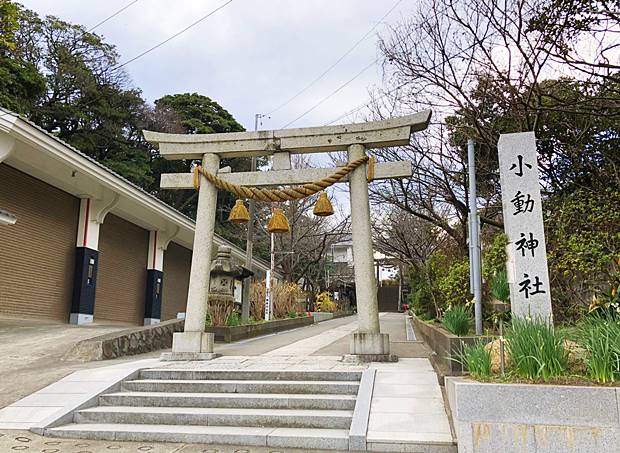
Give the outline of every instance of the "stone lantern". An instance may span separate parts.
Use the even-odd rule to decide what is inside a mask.
[[[227,246],[219,246],[216,259],[211,262],[210,274],[209,303],[215,302],[229,304],[232,308],[234,305],[234,285],[236,279],[242,279],[254,274],[242,266],[233,265],[231,257],[231,248]]]

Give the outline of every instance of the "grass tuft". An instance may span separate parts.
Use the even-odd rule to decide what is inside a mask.
[[[567,368],[568,354],[564,347],[563,337],[559,331],[541,319],[530,319],[514,318],[506,334],[507,350],[511,358],[511,365],[512,371],[516,376],[529,379],[537,379],[548,380],[563,375]]]
[[[490,350],[486,350],[484,342],[477,342],[472,345],[463,345],[463,349],[457,360],[469,371],[471,377],[476,379],[489,377],[491,374],[491,355]]]
[[[587,352],[584,359],[588,374],[593,379],[601,383],[612,383],[620,379],[620,322],[609,316],[600,315],[587,318],[579,325],[577,336],[578,342]]]
[[[457,305],[451,307],[444,312],[442,322],[446,329],[458,336],[463,336],[468,334],[470,325],[471,317],[469,308],[464,305]]]

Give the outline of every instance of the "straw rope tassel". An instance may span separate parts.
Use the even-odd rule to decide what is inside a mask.
[[[198,191],[200,186],[200,173],[199,166],[195,166],[193,170],[193,185],[195,190]]]
[[[273,233],[282,233],[289,232],[290,228],[288,220],[280,208],[274,208],[272,215],[267,227],[268,232]]]
[[[374,157],[370,157],[368,161],[367,168],[367,181],[369,182],[373,180],[374,179],[375,167],[375,159]]]

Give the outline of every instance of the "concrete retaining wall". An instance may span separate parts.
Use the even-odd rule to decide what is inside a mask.
[[[617,453],[620,449],[620,388],[608,387],[481,383],[462,378],[446,377],[446,389],[458,440],[458,453],[523,453],[582,453]]]
[[[473,344],[478,341],[486,343],[492,341],[495,337],[487,336],[465,336],[459,337],[438,326],[431,325],[422,321],[413,316],[412,320],[415,331],[419,333],[427,344],[437,355],[436,359],[441,365],[446,367],[452,373],[459,374],[465,371],[463,365],[457,361],[463,350],[463,344],[468,345]]]
[[[334,313],[326,312],[309,312],[309,313],[313,318],[315,323],[316,323],[328,320],[334,318]]]
[[[205,331],[215,333],[215,341],[231,342],[281,331],[288,330],[312,324],[314,321],[312,317],[300,317],[298,318],[293,318],[270,321],[258,324],[237,326],[233,327],[217,326],[208,326]]]

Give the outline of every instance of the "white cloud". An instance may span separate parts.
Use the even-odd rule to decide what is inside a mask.
[[[234,0],[231,4],[177,38],[126,67],[135,84],[150,102],[165,94],[196,91],[211,97],[219,102],[249,129],[254,127],[254,113],[270,111],[291,97],[316,77],[343,54],[383,16],[396,1],[356,0],[323,0],[303,1],[277,0]],[[96,30],[117,47],[121,55],[121,61],[125,61],[165,39],[223,3],[224,1],[191,1],[141,0]],[[344,83],[377,57],[376,38],[375,32],[322,80],[264,122],[263,128],[278,128],[295,118]],[[63,19],[90,27],[126,5],[128,1],[87,2],[75,0],[24,0],[23,4],[41,14],[53,14]],[[367,86],[380,82],[380,70],[372,68],[294,125],[299,126],[324,124],[368,99]],[[391,24],[412,7],[411,0],[404,0],[385,21]],[[376,31],[384,30],[380,24]]]

